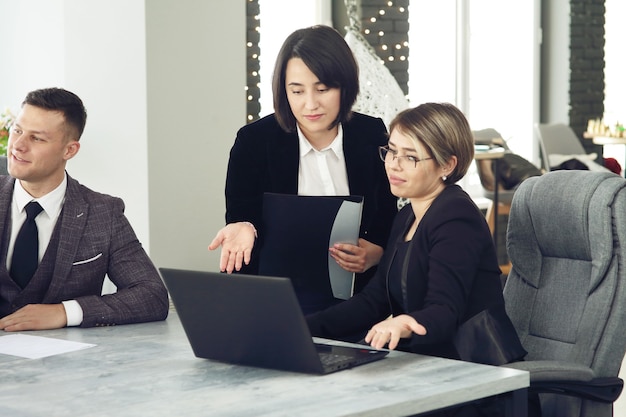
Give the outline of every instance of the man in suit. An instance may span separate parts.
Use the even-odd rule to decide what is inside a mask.
[[[166,289],[155,267],[145,252],[124,214],[124,204],[121,199],[94,192],[80,184],[65,172],[66,162],[77,154],[86,120],[86,111],[80,98],[68,91],[56,88],[31,91],[26,97],[10,133],[7,152],[9,176],[0,176],[0,330],[15,331],[60,328],[66,326],[101,326],[161,320],[167,317],[169,303]],[[16,241],[27,218],[26,206],[34,200],[44,209],[35,217],[38,252],[35,273],[25,280],[19,270],[20,245]],[[102,285],[106,274],[117,287],[117,293],[101,296]]]

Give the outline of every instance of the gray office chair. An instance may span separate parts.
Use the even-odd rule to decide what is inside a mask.
[[[568,155],[586,155],[587,153],[575,132],[574,132],[570,126],[562,123],[544,124],[540,123],[535,126],[539,141],[539,145],[541,154],[542,166],[546,171],[550,171],[549,155],[553,154]]]
[[[618,376],[626,348],[626,231],[626,179],[612,173],[577,170],[552,172],[525,180],[518,188],[513,198],[508,227],[507,247],[512,266],[504,290],[507,311],[528,354],[525,360],[507,366],[530,371],[530,390],[539,393],[544,416],[591,417],[612,416],[614,402],[621,393],[623,382]]]
[[[0,175],[8,175],[7,166],[7,157],[4,155],[0,155]]]

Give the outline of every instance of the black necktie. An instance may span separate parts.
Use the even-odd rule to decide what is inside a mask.
[[[34,274],[38,266],[38,229],[35,220],[37,216],[43,209],[37,202],[32,201],[26,205],[27,219],[23,224],[17,236],[14,247],[12,260],[10,274],[14,281],[22,288],[26,286]]]

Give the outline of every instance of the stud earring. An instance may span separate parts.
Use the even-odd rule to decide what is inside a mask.
[[[446,181],[448,177],[445,175],[444,174],[441,178],[443,179],[441,180],[445,182]]]

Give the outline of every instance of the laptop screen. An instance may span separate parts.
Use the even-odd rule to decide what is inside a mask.
[[[285,278],[159,268],[193,350],[197,357],[244,365],[313,373],[325,373],[289,278]],[[366,355],[374,360],[374,355]]]

